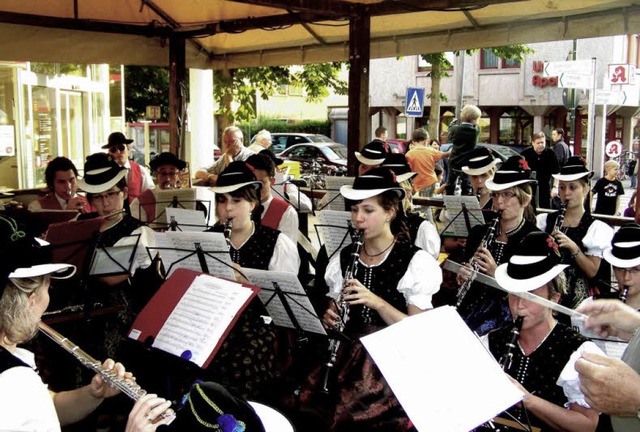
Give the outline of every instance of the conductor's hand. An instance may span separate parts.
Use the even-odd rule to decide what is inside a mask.
[[[345,287],[343,290],[343,298],[347,301],[349,305],[363,305],[368,307],[373,310],[377,310],[385,303],[380,297],[376,295],[363,285],[356,279],[350,279],[346,281]]]
[[[161,425],[165,425],[171,423],[175,418],[175,414],[169,409],[171,402],[152,394],[147,394],[139,399],[135,404],[130,413],[128,419],[125,432],[131,432],[154,431]],[[170,415],[162,417],[165,412]]]
[[[89,386],[90,394],[95,398],[100,399],[114,396],[120,393],[120,391],[110,386],[104,381],[100,375],[96,374],[93,378]],[[112,371],[118,378],[134,382],[136,381],[131,372],[125,372],[125,367],[120,363],[116,363],[110,359],[106,359],[101,367],[106,371]]]
[[[633,334],[640,325],[640,313],[629,306],[617,300],[609,299],[599,299],[587,304],[582,305],[576,309],[579,312],[589,316],[585,322],[585,327],[593,330],[603,337],[614,336],[629,340]]]
[[[627,416],[635,416],[640,406],[640,376],[629,366],[620,360],[598,354],[585,351],[575,364],[575,368],[579,375],[581,383],[580,387],[588,404],[596,410],[610,415]]]

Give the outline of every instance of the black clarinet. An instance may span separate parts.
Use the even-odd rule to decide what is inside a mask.
[[[363,244],[363,230],[358,230],[355,235],[352,245],[352,249],[349,263],[344,274],[344,288],[347,280],[353,279],[357,271],[360,250]],[[337,359],[337,356],[340,345],[340,341],[337,337],[330,339],[328,348],[329,358],[325,365],[326,367],[322,387],[322,392],[329,393],[328,384],[331,370],[334,366]],[[339,304],[339,320],[337,326],[337,330],[340,334],[344,331],[349,313],[349,304],[344,299],[344,297],[341,293]]]
[[[233,219],[228,219],[225,223],[224,225],[223,234],[227,243],[227,244],[231,249],[231,236],[233,223]]]
[[[624,285],[620,291],[619,294],[619,299],[622,303],[626,303],[628,295],[629,287],[630,286]]]
[[[562,228],[566,214],[567,208],[567,204],[566,202],[562,202],[553,228],[551,232],[552,233],[558,231],[563,232]]]
[[[459,288],[457,295],[457,302],[456,307],[460,307],[461,304],[464,298],[467,294],[475,278],[475,275],[478,270],[478,265],[474,258],[475,254],[470,261],[472,268],[472,273],[462,284]],[[501,217],[502,212],[500,209],[486,232],[478,248],[487,248],[495,240],[498,225]]]
[[[513,327],[511,331],[511,338],[507,344],[507,350],[504,355],[500,358],[499,363],[502,368],[504,372],[508,372],[511,366],[513,358],[520,332],[523,323],[524,317],[518,316],[515,321]]]

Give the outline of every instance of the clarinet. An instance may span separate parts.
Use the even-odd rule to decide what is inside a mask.
[[[68,339],[57,332],[43,322],[39,322],[38,329],[65,350],[71,354],[83,365],[99,375],[104,382],[111,387],[118,390],[134,401],[136,401],[147,394],[146,390],[142,389],[139,385],[132,381],[128,381],[117,376],[115,371],[103,369],[102,364]],[[166,418],[175,416],[175,412],[171,409],[168,409],[158,417],[162,418]]]
[[[628,295],[629,287],[630,286],[624,285],[622,289],[620,290],[619,295],[619,299],[622,303],[626,303]]]
[[[473,256],[470,261],[472,267],[472,273],[463,283],[459,288],[457,295],[457,302],[456,307],[460,307],[461,304],[464,298],[467,294],[475,278],[475,275],[478,270],[478,265]],[[500,210],[495,218],[492,222],[484,236],[478,248],[487,248],[494,241],[498,225],[501,217],[502,211]]]
[[[502,368],[504,372],[508,372],[511,366],[514,354],[514,352],[521,328],[523,323],[524,317],[518,316],[515,321],[513,327],[511,331],[511,338],[507,345],[507,350],[505,354],[500,358],[499,363]]]
[[[363,230],[358,230],[355,235],[352,245],[352,249],[349,263],[345,271],[344,276],[345,286],[348,279],[353,279],[357,271],[360,250],[363,244]],[[322,392],[328,393],[328,383],[331,370],[334,366],[337,359],[337,355],[340,345],[340,340],[337,338],[332,338],[329,342],[328,353],[329,351],[329,359],[325,365],[326,367],[322,387]],[[349,313],[349,304],[344,299],[344,297],[341,293],[339,304],[340,309],[339,314],[340,315],[337,327],[337,332],[343,333]]]
[[[562,229],[567,209],[567,204],[566,202],[562,202],[553,228],[551,232],[552,233],[558,231],[563,232]]]
[[[225,223],[224,225],[223,234],[228,245],[230,249],[231,247],[231,236],[233,223],[233,219],[228,219]]]

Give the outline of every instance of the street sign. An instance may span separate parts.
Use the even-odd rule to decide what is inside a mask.
[[[591,76],[593,73],[593,64],[592,60],[578,60],[574,61],[544,62],[543,75],[549,77],[554,76],[558,76],[564,73],[570,74]]]
[[[571,73],[561,73],[558,77],[558,87],[561,88],[580,88],[578,89],[591,88],[593,85],[593,75],[587,75]]]
[[[409,87],[407,90],[406,102],[405,107],[405,115],[408,117],[423,117],[424,103],[425,89],[423,88]]]
[[[595,96],[595,105],[605,105],[624,106],[627,102],[629,96],[626,91],[617,91],[597,89]]]
[[[620,156],[622,152],[623,147],[621,143],[618,141],[612,141],[608,143],[607,144],[605,148],[605,152],[608,157],[613,158]]]

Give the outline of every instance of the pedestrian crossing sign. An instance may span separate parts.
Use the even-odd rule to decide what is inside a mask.
[[[405,108],[405,115],[408,117],[423,117],[424,104],[425,88],[409,87],[407,90],[407,94]]]

